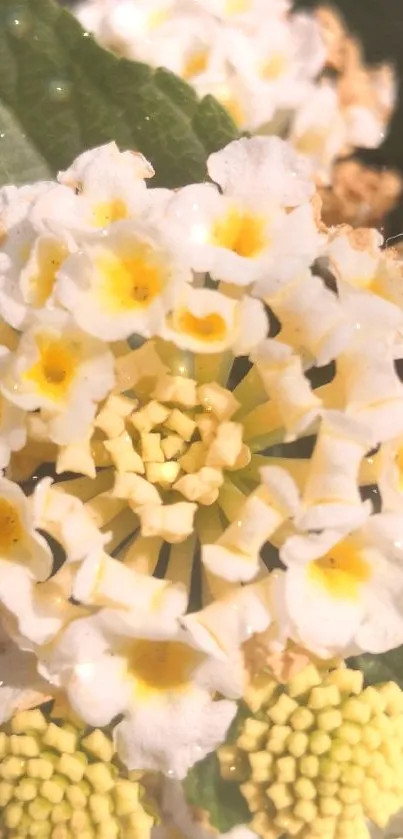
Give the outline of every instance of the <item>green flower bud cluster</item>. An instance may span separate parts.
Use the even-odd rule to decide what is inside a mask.
[[[223,778],[237,782],[253,816],[249,827],[265,839],[278,839],[281,835],[301,839],[369,839],[368,819],[381,828],[386,826],[391,816],[403,807],[403,693],[394,682],[363,689],[363,675],[347,668],[336,669],[323,675],[312,664],[284,685],[280,685],[270,674],[262,673],[252,682],[244,698],[252,714],[243,719],[235,745],[225,745],[217,751]]]
[[[85,728],[69,719],[48,721],[40,709],[17,712],[0,736],[0,836],[9,839],[110,839],[148,839],[154,819],[145,810],[141,802],[143,788],[124,771],[116,756],[111,737],[100,729]]]

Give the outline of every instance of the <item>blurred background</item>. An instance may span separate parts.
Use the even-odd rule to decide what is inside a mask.
[[[294,8],[298,10],[312,10],[319,6],[325,5],[335,9],[342,15],[351,33],[361,42],[365,59],[368,65],[373,66],[386,61],[394,64],[399,82],[399,93],[397,105],[389,127],[389,131],[382,145],[374,150],[358,149],[355,156],[377,171],[388,169],[397,169],[403,176],[403,0],[333,0],[332,4],[317,0],[294,0]],[[396,207],[384,220],[383,233],[388,237],[402,236],[403,245],[403,197]],[[63,5],[73,9],[78,0],[59,0]]]

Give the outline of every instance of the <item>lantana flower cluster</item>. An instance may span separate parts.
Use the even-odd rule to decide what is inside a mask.
[[[320,219],[320,203],[305,161],[279,138],[258,137],[234,142],[208,159],[209,181],[173,191],[148,187],[153,168],[139,153],[120,152],[114,143],[83,153],[55,181],[1,189],[0,358],[0,614],[7,662],[0,690],[0,715],[6,720],[29,688],[47,698],[60,693],[87,727],[111,727],[119,759],[130,770],[158,770],[180,780],[195,763],[222,743],[249,683],[250,645],[256,642],[261,656],[295,643],[324,659],[364,651],[379,653],[403,644],[402,482],[403,389],[398,370],[403,353],[402,264],[394,253],[382,249],[382,236],[375,230],[327,229]]]
[[[341,20],[327,7],[320,8],[317,13],[296,12],[288,0],[85,0],[77,7],[77,16],[84,27],[94,34],[101,44],[128,58],[167,68],[188,81],[200,96],[211,94],[223,104],[239,127],[252,133],[286,133],[293,146],[314,162],[317,175],[324,184],[330,182],[334,160],[356,147],[375,148],[383,141],[396,100],[397,86],[394,72],[390,65],[366,66],[360,45],[350,36]]]

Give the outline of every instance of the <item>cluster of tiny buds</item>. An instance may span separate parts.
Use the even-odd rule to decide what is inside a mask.
[[[368,839],[367,819],[384,828],[389,820],[403,805],[403,692],[394,682],[363,688],[363,673],[346,668],[332,670],[324,675],[312,664],[284,685],[280,685],[270,674],[260,673],[248,690],[245,699],[249,714],[242,722],[235,744],[224,746],[217,751],[223,778],[237,781],[252,815],[250,827],[265,839],[276,839],[284,835],[301,839]]]
[[[147,839],[153,820],[143,807],[141,801],[142,788],[138,782],[124,773],[116,758],[114,746],[109,734],[99,729],[86,729],[65,720],[48,721],[40,709],[17,712],[4,731],[0,732],[0,835],[6,839],[22,839],[27,836],[36,839],[118,839]]]

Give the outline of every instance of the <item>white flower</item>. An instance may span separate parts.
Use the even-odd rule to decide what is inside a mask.
[[[107,394],[114,384],[113,356],[103,344],[80,331],[66,316],[62,315],[57,323],[53,317],[49,322],[38,322],[23,334],[17,349],[10,357],[0,385],[3,395],[16,405],[28,411],[40,409],[49,429],[49,439],[62,445],[82,438],[94,418],[97,403]]]
[[[187,287],[184,291],[176,307],[169,315],[161,334],[164,339],[173,341],[179,347],[196,353],[205,352],[217,353],[229,348],[237,355],[245,355],[257,344],[266,337],[269,327],[268,320],[261,302],[245,296],[238,300],[228,297],[217,290]],[[253,322],[253,331],[250,327]]]
[[[295,207],[310,200],[314,194],[314,184],[310,167],[302,157],[294,152],[287,143],[277,137],[253,137],[232,142],[220,151],[209,156],[207,164],[210,178],[221,187],[224,195],[236,198],[251,198],[256,199],[264,196],[267,203],[279,207],[288,208]]]
[[[37,233],[31,221],[32,207],[40,196],[46,195],[53,186],[51,182],[40,182],[34,185],[21,187],[3,187],[0,192],[0,314],[8,324],[19,329],[25,322],[30,304],[42,305],[50,295],[54,277],[58,267],[67,250],[66,239],[64,235],[55,242],[51,235],[51,240],[36,244]]]
[[[376,333],[374,340],[340,355],[337,364],[337,375],[332,384],[333,388],[343,394],[343,401],[347,414],[365,425],[371,435],[373,446],[398,436],[403,432],[403,387],[395,368],[394,349],[388,340],[376,340]]]
[[[151,177],[154,173],[152,167],[141,154],[129,151],[121,152],[114,142],[82,153],[65,172],[61,172],[58,177],[59,183],[55,183],[34,202],[30,212],[30,219],[35,229],[40,233],[52,231],[56,236],[63,229],[78,239],[83,235],[93,234],[115,222],[139,216],[152,201],[153,191],[147,193],[145,178]]]
[[[260,192],[261,183],[257,181],[255,185],[249,184],[249,195],[221,195],[213,185],[193,185],[180,190],[167,205],[166,212],[171,233],[178,249],[182,249],[196,272],[210,272],[214,279],[245,287],[255,282],[254,295],[263,297],[280,284],[288,282],[308,268],[318,254],[322,241],[317,228],[313,207],[307,203],[289,213],[271,201],[268,192]]]
[[[160,230],[142,221],[128,221],[113,224],[104,235],[86,242],[79,253],[72,256],[64,263],[58,277],[57,293],[64,306],[70,310],[75,321],[86,332],[100,338],[113,341],[128,337],[134,332],[148,338],[161,330],[166,313],[175,306],[176,299],[185,284],[191,281],[191,273],[184,260],[179,258],[172,246]]]
[[[27,436],[25,412],[16,406],[1,394],[0,397],[0,469],[4,469],[8,464],[12,453],[21,450],[25,445]],[[7,360],[10,356],[10,351],[6,348],[0,346],[0,368],[7,364]]]
[[[369,517],[360,528],[350,531],[325,530],[321,533],[292,536],[286,540],[279,553],[288,570],[277,582],[277,603],[283,605],[285,619],[292,623],[292,637],[320,655],[347,655],[355,650],[379,653],[397,646],[403,641],[403,615],[401,607],[403,587],[403,573],[401,559],[401,549],[403,530],[403,517],[384,513]]]
[[[270,401],[278,412],[280,422],[286,430],[285,440],[292,440],[308,429],[319,416],[322,409],[322,402],[312,389],[308,379],[304,374],[301,357],[293,352],[289,346],[273,339],[268,339],[257,346],[251,355]]]
[[[86,558],[89,553],[101,549],[109,541],[109,535],[101,533],[82,501],[72,494],[66,492],[66,484],[52,484],[51,478],[45,478],[36,485],[32,498],[38,525],[60,543],[66,554],[66,562],[77,562]]]
[[[314,451],[309,463],[307,476],[302,497],[302,511],[297,524],[302,530],[320,530],[327,527],[335,528],[356,526],[366,513],[367,506],[361,502],[358,484],[358,479],[361,462],[371,447],[370,436],[366,427],[341,412],[327,411],[323,416]]]
[[[247,582],[258,575],[260,551],[263,546],[289,517],[296,515],[300,508],[300,500],[298,491],[293,481],[284,469],[273,467],[261,469],[263,485],[248,496],[234,520],[222,533],[214,544],[202,544],[201,559],[208,572],[232,582]]]
[[[18,485],[4,478],[0,478],[0,574],[4,581],[10,572],[10,565],[20,565],[25,574],[37,580],[45,580],[50,575],[52,568],[52,556],[46,542],[34,529],[40,525],[35,516],[31,500],[26,497]],[[0,580],[0,601],[2,597],[2,584]]]
[[[235,68],[237,75],[231,82],[235,94],[238,84],[245,86],[247,93],[243,126],[254,132],[274,117],[277,110],[294,109],[311,91],[313,80],[323,68],[325,53],[319,28],[314,18],[307,15],[294,15],[290,18],[262,20],[251,38],[250,32],[229,28],[223,38],[226,46],[227,60]]]
[[[345,121],[340,107],[337,89],[332,82],[323,79],[309,94],[296,112],[292,124],[290,134],[290,142],[295,149],[308,160],[310,161],[321,180],[326,184],[330,179],[331,168],[335,158],[343,152],[347,142]]]
[[[230,701],[212,699],[214,692],[222,687],[225,664],[210,658],[190,644],[184,631],[173,625],[165,626],[163,611],[158,621],[159,605],[148,582],[139,577],[134,604],[140,603],[143,609],[132,612],[120,609],[102,609],[92,616],[70,624],[40,664],[40,670],[46,677],[66,690],[71,705],[82,718],[92,725],[106,725],[121,712],[125,718],[114,730],[119,755],[128,768],[159,770],[180,778],[185,776],[190,766],[214,749],[223,739],[236,711],[236,705]],[[238,695],[239,676],[237,672],[228,672],[227,683],[232,695]],[[154,627],[149,620],[149,614],[154,615]],[[183,605],[178,603],[178,617]]]
[[[373,285],[376,280],[377,269],[381,258],[381,247],[383,243],[383,235],[375,229],[358,228],[358,229],[351,228],[346,225],[338,228],[331,232],[324,252],[329,259],[331,268],[335,271],[337,278],[356,287],[374,290]]]

